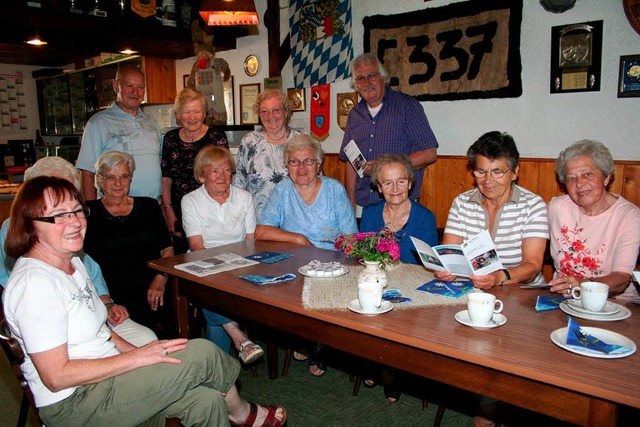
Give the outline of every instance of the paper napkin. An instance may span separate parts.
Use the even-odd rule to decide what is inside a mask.
[[[297,275],[289,273],[284,275],[278,276],[254,275],[243,275],[238,277],[260,286],[270,284],[282,282],[294,279]]]
[[[538,296],[537,299],[535,309],[537,311],[542,311],[555,309],[559,308],[560,303],[564,301],[572,299],[571,297],[551,296]]]
[[[473,285],[472,282],[467,280],[463,281],[456,281],[448,282],[436,280],[435,279],[420,286],[416,290],[455,298],[459,298],[473,289]]]
[[[602,341],[598,338],[590,335],[580,327],[580,326],[572,317],[568,316],[568,323],[566,344],[573,347],[584,349],[584,348],[598,352],[609,354],[618,354],[628,352],[632,350],[624,346],[608,344]]]
[[[292,254],[281,253],[266,251],[262,252],[251,255],[244,257],[249,259],[263,263],[268,263],[268,264],[277,262],[287,258],[292,257]]]

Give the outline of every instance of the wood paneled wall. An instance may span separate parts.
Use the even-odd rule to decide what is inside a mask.
[[[421,190],[421,203],[433,211],[436,217],[438,227],[445,227],[450,206],[454,198],[464,191],[473,188],[474,184],[473,177],[467,166],[468,162],[466,156],[438,156],[437,162],[427,168]],[[517,183],[521,186],[539,195],[547,202],[553,197],[563,194],[555,173],[555,159],[527,158],[521,158],[519,177]],[[616,161],[615,178],[611,186],[611,192],[622,194],[627,200],[640,206],[640,161]],[[324,174],[339,180],[344,184],[345,170],[346,164],[339,161],[337,154],[325,154],[323,169]]]

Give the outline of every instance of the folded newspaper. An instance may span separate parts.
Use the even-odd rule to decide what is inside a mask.
[[[259,262],[245,258],[231,252],[227,252],[210,258],[176,265],[175,268],[192,274],[201,277],[249,266],[259,264]]]
[[[413,237],[410,237],[417,251],[424,266],[432,270],[441,271],[448,271],[455,275],[465,277],[469,277],[473,275],[485,275],[504,268],[503,267],[498,255],[494,244],[488,231],[486,230],[458,245],[438,245],[432,247],[423,241]]]

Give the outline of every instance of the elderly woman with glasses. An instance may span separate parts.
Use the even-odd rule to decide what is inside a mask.
[[[82,261],[86,269],[99,297],[107,309],[107,318],[108,326],[124,339],[138,347],[157,339],[155,335],[150,329],[135,322],[130,318],[127,308],[121,303],[116,303],[111,296],[100,267],[89,255],[82,251],[76,254]],[[81,184],[80,173],[73,165],[63,158],[54,156],[48,156],[40,159],[32,166],[25,171],[24,177],[25,181],[42,176],[62,178],[72,183],[79,191]],[[6,256],[4,245],[11,222],[7,218],[0,229],[0,287],[6,286],[10,272],[14,265],[15,259]]]
[[[291,111],[287,97],[284,93],[278,90],[267,90],[257,96],[253,109],[259,116],[263,128],[250,132],[244,136],[238,151],[236,173],[233,178],[233,186],[249,191],[252,196],[258,217],[277,184],[287,176],[287,170],[282,161],[285,142],[300,133],[288,126],[291,118]]]
[[[620,299],[638,299],[638,292],[634,285],[630,285],[631,273],[636,267],[640,242],[640,209],[619,195],[609,191],[615,168],[611,153],[601,142],[583,140],[575,143],[560,153],[556,161],[556,170],[559,181],[566,186],[567,195],[553,198],[549,205],[551,243],[551,253],[555,268],[555,277],[550,283],[552,292],[570,294],[572,288],[585,281],[597,281],[609,285],[610,294]]]
[[[234,384],[240,369],[239,363],[206,340],[156,340],[137,348],[106,327],[107,310],[100,299],[82,262],[75,254],[82,250],[89,211],[82,205],[80,193],[74,185],[65,179],[52,177],[38,177],[25,182],[14,201],[6,246],[7,254],[18,259],[2,297],[7,321],[13,337],[17,339],[26,357],[21,369],[28,383],[43,422],[50,426],[90,425],[95,426],[146,425],[165,425],[165,417],[180,417],[182,425],[215,426],[227,425],[258,426],[279,426],[286,421],[286,411],[283,407],[261,406],[242,400]]]
[[[449,213],[442,244],[459,244],[485,230],[489,231],[503,265],[504,269],[485,275],[475,275],[470,278],[476,288],[489,289],[495,286],[511,283],[523,283],[544,281],[541,272],[544,254],[548,237],[548,218],[547,207],[542,198],[515,184],[519,171],[519,153],[512,137],[505,133],[494,131],[483,134],[469,149],[467,155],[477,188],[461,194],[453,201]],[[438,280],[451,281],[457,277],[449,272],[436,272],[433,273]]]
[[[308,136],[299,134],[285,144],[283,158],[290,178],[277,185],[259,217],[255,233],[256,239],[261,240],[281,241],[333,250],[334,241],[339,235],[355,233],[357,229],[355,218],[344,188],[336,179],[319,176],[323,159],[323,151],[319,144]]]
[[[290,177],[277,185],[259,217],[254,237],[259,240],[279,241],[334,250],[334,241],[340,234],[351,234],[357,232],[356,220],[345,189],[337,180],[319,175],[323,159],[323,151],[319,143],[306,135],[298,134],[285,144],[283,158]],[[319,377],[326,373],[326,364],[317,352],[311,356],[309,363],[310,373]],[[308,352],[302,349],[294,353],[295,360],[306,360]]]
[[[135,162],[131,154],[115,151],[108,151],[99,157],[95,166],[95,184],[103,195],[100,199],[86,202],[92,213],[88,223],[84,250],[100,265],[114,300],[127,306],[131,315],[144,325],[150,328],[160,335],[166,335],[171,316],[171,308],[164,305],[171,301],[166,292],[167,277],[149,268],[146,262],[162,257],[173,256],[171,237],[157,200],[145,197],[130,197],[129,193],[132,176],[135,170]]]
[[[371,182],[383,196],[384,200],[364,207],[359,231],[378,231],[385,227],[395,234],[400,248],[400,260],[406,263],[421,264],[410,238],[412,236],[420,239],[431,245],[437,245],[438,239],[435,217],[431,211],[408,197],[414,183],[415,172],[410,160],[407,155],[382,155],[374,162],[371,172]]]

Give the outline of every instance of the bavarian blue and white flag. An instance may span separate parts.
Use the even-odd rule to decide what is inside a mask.
[[[349,65],[353,57],[353,50],[351,40],[351,0],[290,0],[290,27],[291,53],[294,81],[294,85],[297,89],[320,84],[325,84],[349,78]]]

